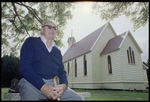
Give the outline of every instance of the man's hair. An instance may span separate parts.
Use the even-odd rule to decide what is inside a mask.
[[[42,23],[42,27],[43,26],[48,23],[51,23],[56,24],[52,21],[46,21]]]

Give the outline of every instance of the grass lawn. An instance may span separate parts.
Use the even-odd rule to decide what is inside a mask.
[[[80,92],[89,92],[91,93],[91,97],[85,98],[85,100],[97,100],[104,101],[102,100],[107,101],[107,100],[110,101],[120,101],[118,100],[122,101],[126,101],[124,100],[131,101],[148,101],[149,99],[149,93],[147,92],[142,92],[128,91],[124,91],[108,90],[96,90],[80,89],[74,89],[75,91]]]
[[[1,101],[5,101],[4,98],[4,94],[8,92],[9,88],[1,88]]]
[[[78,92],[89,92],[91,93],[91,97],[85,98],[85,100],[90,100],[88,101],[92,100],[107,101],[107,100],[110,101],[120,101],[118,100],[123,101],[148,101],[149,99],[149,93],[147,92],[143,92],[127,91],[123,91],[107,90],[96,90],[80,89],[72,89]],[[4,98],[4,93],[7,93],[8,92],[8,88],[1,88],[1,101],[5,101]]]

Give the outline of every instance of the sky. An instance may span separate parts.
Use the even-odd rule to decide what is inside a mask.
[[[87,2],[77,2],[74,10],[73,8],[71,11],[73,15],[72,19],[67,21],[67,25],[65,26],[63,39],[62,40],[63,45],[64,43],[64,47],[60,48],[62,55],[66,52],[68,48],[68,44],[67,41],[70,36],[71,38],[71,31],[77,43],[79,41],[94,31],[102,26],[108,22],[104,20],[103,20],[97,15],[93,13],[92,12],[92,7],[91,3]],[[143,51],[142,55],[141,53],[142,61],[147,62],[149,54],[149,44],[148,46],[149,37],[148,32],[149,34],[148,24],[145,25],[147,26],[141,27],[135,31],[133,31],[133,25],[130,21],[130,19],[123,15],[118,18],[113,19],[110,23],[117,34],[118,35],[125,32],[126,31],[130,31],[136,41],[142,50]]]

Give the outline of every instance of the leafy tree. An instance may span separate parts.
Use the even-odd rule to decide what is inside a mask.
[[[9,87],[10,87],[10,83],[13,78],[20,79],[21,77],[20,71],[19,68],[19,63],[20,61],[18,57],[5,55],[1,58],[2,64],[1,68],[2,74],[1,72],[2,78],[2,86]]]
[[[115,18],[119,17],[119,16],[124,14],[126,16],[130,18],[130,20],[133,24],[134,31],[138,29],[139,27],[144,26],[149,22],[149,2],[103,2],[101,3],[97,2],[99,3],[94,3],[93,6],[93,12],[94,12],[99,15],[100,15],[101,18],[108,21],[109,20],[113,20]]]
[[[57,26],[57,35],[55,41],[57,45],[57,46],[62,47],[63,45],[61,41],[61,40],[63,37],[63,30],[67,22],[67,20],[72,18],[72,15],[69,9],[73,7],[73,4],[68,2],[25,2],[3,2],[1,3],[2,13],[1,11],[2,19],[2,42],[1,40],[2,48],[2,55],[6,55],[10,54],[10,51],[13,55],[17,55],[18,53],[17,51],[20,49],[22,44],[27,37],[32,36],[38,36],[40,33],[40,29],[42,21],[51,20],[55,22]]]

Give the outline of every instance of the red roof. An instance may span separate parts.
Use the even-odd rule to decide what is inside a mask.
[[[101,34],[106,24],[104,25],[93,32],[91,33],[87,36],[81,40],[72,45],[72,47],[67,50],[63,57],[63,62],[66,62],[67,61],[75,58],[91,51],[94,44],[95,44],[95,40],[96,42],[98,38]],[[131,38],[133,38],[133,41],[137,42],[134,39],[132,35],[131,36],[130,32],[126,31],[128,32],[125,32],[117,36],[116,36],[108,41],[106,45],[100,54],[100,55],[108,53],[112,51],[114,51],[120,48],[125,38],[128,33],[130,34]],[[137,43],[136,43],[137,47],[138,47],[140,52],[142,52],[142,51]]]
[[[72,45],[72,47],[67,50],[63,57],[63,62],[65,62],[69,60],[84,54],[90,51],[92,47],[96,40],[99,36],[103,30],[106,24],[104,25],[96,30],[96,31],[93,32],[81,40],[76,43]]]
[[[104,48],[101,53],[101,55],[104,54],[108,53],[115,50],[119,49],[120,46],[124,38],[125,38],[126,32],[124,33],[119,35],[109,40],[108,42]]]

